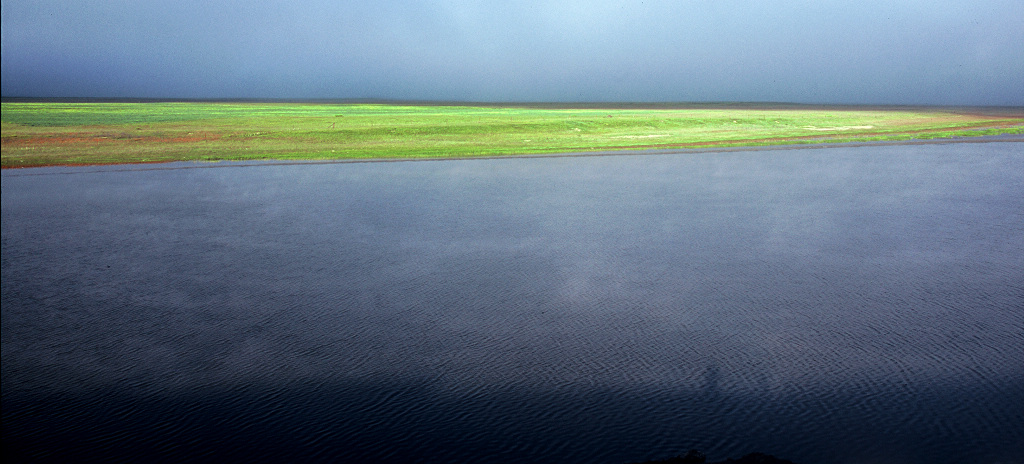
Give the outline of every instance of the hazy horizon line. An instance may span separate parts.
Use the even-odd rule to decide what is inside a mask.
[[[923,109],[1024,109],[1024,105],[962,105],[883,103],[813,103],[778,101],[534,101],[516,100],[500,101],[409,99],[374,98],[294,98],[280,97],[264,98],[242,97],[192,98],[165,97],[72,97],[0,96],[0,102],[107,103],[160,103],[189,102],[204,103],[289,103],[312,104],[373,104],[411,106],[435,106],[528,107],[581,109],[591,108],[598,109],[682,109],[727,108],[743,109],[752,108],[778,109],[795,108],[840,108]]]

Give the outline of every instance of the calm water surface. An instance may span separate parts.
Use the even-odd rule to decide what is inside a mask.
[[[895,463],[1024,462],[1024,145],[1020,142],[672,155],[160,169],[126,167],[5,170],[2,174],[2,402],[4,452],[26,460],[144,460],[438,462],[625,462],[668,457],[696,447],[716,461],[759,450],[803,464],[859,462]]]

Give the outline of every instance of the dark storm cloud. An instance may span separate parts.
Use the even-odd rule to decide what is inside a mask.
[[[2,3],[2,91],[4,96],[116,96],[120,97],[391,98],[408,99],[604,101],[789,101],[796,102],[1024,105],[1024,2],[1013,0],[902,2],[847,2],[726,0],[505,2],[387,0],[371,2],[308,0],[200,1],[91,1],[9,0]]]

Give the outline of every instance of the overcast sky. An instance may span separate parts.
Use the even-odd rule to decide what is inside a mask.
[[[1024,0],[887,0],[839,1],[803,0],[528,0],[518,1],[340,0],[2,0],[2,96],[55,97],[254,98],[367,98],[480,101],[753,101],[827,103],[987,105],[1024,105]]]

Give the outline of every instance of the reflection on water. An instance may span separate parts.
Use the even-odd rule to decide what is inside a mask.
[[[27,458],[135,458],[156,453],[173,459],[357,460],[387,462],[624,462],[671,456],[696,447],[717,460],[759,450],[799,462],[1024,462],[1024,250],[1024,150],[1019,142],[709,154],[282,166],[119,172],[67,167],[2,172],[2,364],[4,448]]]

